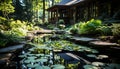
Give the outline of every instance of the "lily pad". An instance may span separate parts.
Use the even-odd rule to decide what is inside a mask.
[[[34,51],[35,49],[35,47],[28,49],[30,51]]]
[[[100,53],[96,50],[92,49],[92,53]]]
[[[40,56],[44,56],[44,54],[35,54],[35,56],[39,57]]]
[[[29,52],[28,52],[23,55],[27,55],[31,53]]]
[[[84,49],[82,48],[77,51],[84,52]]]
[[[34,69],[52,69],[50,67],[46,66],[38,66]]]
[[[60,64],[56,64],[52,66],[53,68],[54,69],[64,69],[65,67],[65,66]]]
[[[34,68],[40,65],[38,64],[27,64],[27,67],[32,68]]]
[[[93,54],[88,54],[87,56],[92,58],[96,58],[97,56]]]
[[[90,49],[85,49],[86,52],[92,52],[92,50]]]
[[[86,69],[100,69],[98,67],[91,65],[84,65],[83,68]]]
[[[29,56],[34,56],[36,54],[26,54]]]
[[[30,63],[30,61],[29,60],[25,60],[24,63]]]
[[[101,62],[92,62],[92,65],[97,66],[105,66],[105,64]]]
[[[35,63],[37,61],[33,59],[28,59],[23,62],[28,63]]]
[[[104,59],[109,57],[106,55],[98,55],[97,59]]]
[[[28,59],[33,60],[38,57],[32,56],[31,57],[27,57]]]
[[[42,59],[37,59],[34,61],[39,62],[47,62],[47,59],[40,58]]]
[[[23,58],[27,57],[27,55],[20,55],[17,57]]]
[[[47,54],[49,55],[45,55],[46,57],[50,57],[52,55]]]

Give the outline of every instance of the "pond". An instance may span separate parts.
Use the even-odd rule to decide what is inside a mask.
[[[24,47],[18,57],[20,59],[18,63],[19,63],[19,65],[20,69],[120,69],[120,64],[114,63],[112,63],[108,55],[100,53],[99,51],[91,47],[83,45],[80,45],[70,41],[64,39],[64,37],[60,36],[55,36],[51,35],[53,36],[49,36],[42,38],[39,36],[35,37],[33,41],[32,42],[28,42]]]

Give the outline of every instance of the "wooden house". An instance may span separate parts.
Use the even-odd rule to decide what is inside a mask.
[[[62,0],[61,2],[56,5],[53,6],[47,9],[49,14],[48,19],[49,22],[54,23],[58,22],[61,19],[63,19],[66,25],[67,24],[71,24],[81,21],[85,21],[89,20],[93,18],[96,19],[100,19],[104,21],[120,22],[120,7],[119,0]]]

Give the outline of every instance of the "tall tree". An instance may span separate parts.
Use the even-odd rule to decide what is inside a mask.
[[[44,24],[45,21],[45,0],[43,0],[43,19],[42,20]]]

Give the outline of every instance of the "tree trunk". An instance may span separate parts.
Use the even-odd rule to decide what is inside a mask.
[[[44,24],[45,21],[45,0],[43,0],[43,19],[42,20]]]

